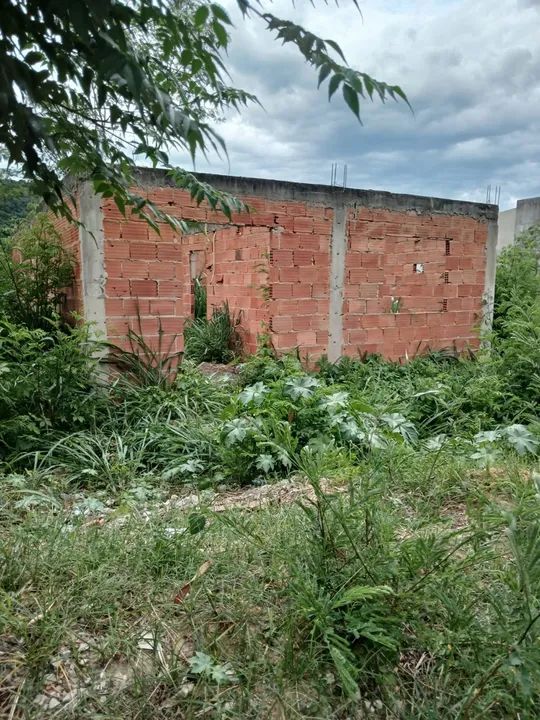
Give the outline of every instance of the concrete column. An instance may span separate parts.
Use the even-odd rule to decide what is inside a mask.
[[[104,340],[107,336],[105,301],[105,285],[106,281],[103,220],[100,197],[96,194],[90,182],[80,183],[78,192],[80,228],[79,233],[81,268],[83,316],[86,321],[91,324],[91,333],[98,339]]]
[[[332,229],[330,275],[329,310],[328,343],[328,358],[331,362],[335,362],[341,357],[343,346],[343,295],[347,241],[346,232],[348,207],[342,202],[338,201],[334,206],[333,225]]]
[[[518,200],[517,203],[516,210],[515,233],[516,237],[520,234],[539,222],[540,222],[540,197]]]
[[[498,228],[497,221],[490,221],[488,224],[488,235],[486,247],[486,256],[485,279],[483,298],[483,310],[481,326],[481,335],[484,340],[485,344],[489,344],[485,339],[487,335],[491,332],[493,321],[494,301],[496,274]]]

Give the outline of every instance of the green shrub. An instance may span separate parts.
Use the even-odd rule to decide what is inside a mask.
[[[197,363],[204,362],[227,363],[241,352],[241,341],[238,330],[241,316],[231,313],[227,302],[220,307],[214,309],[211,318],[199,318],[187,322],[184,329],[184,357]]]
[[[499,366],[499,374],[507,390],[508,399],[513,413],[529,413],[533,417],[538,415],[538,408],[540,404],[540,294],[534,303],[524,306],[518,305],[518,299],[507,311],[502,327],[503,331],[501,339],[497,342],[496,347],[500,355]]]
[[[23,227],[11,243],[0,244],[0,313],[13,322],[25,325],[30,328],[49,329],[51,320],[61,313],[65,289],[72,284],[74,269],[74,259],[62,246],[61,239],[49,217],[43,214],[36,217],[30,225]]]
[[[64,331],[51,324],[48,331],[17,326],[6,321],[0,321],[0,440],[0,451],[6,452],[28,448],[37,442],[41,434],[56,430],[70,430],[91,425],[100,409],[104,406],[105,398],[96,378],[95,344],[89,340],[87,327],[80,327]]]
[[[519,236],[516,240],[516,244],[503,250],[498,258],[496,280],[494,310],[494,332],[500,337],[506,334],[508,328],[504,325],[509,313],[516,304],[526,308],[540,297],[540,225],[532,228]]]

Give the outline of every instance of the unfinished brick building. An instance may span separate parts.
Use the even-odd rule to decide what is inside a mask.
[[[416,196],[275,181],[207,175],[203,179],[249,203],[251,213],[235,213],[231,221],[203,205],[197,206],[185,191],[176,188],[163,171],[141,170],[138,179],[139,189],[173,216],[202,223],[193,234],[180,236],[164,224],[159,236],[142,220],[125,219],[112,202],[95,195],[89,183],[80,183],[78,190],[81,229],[65,227],[64,237],[78,258],[79,270],[70,303],[106,338],[121,344],[130,325],[136,329],[139,316],[147,341],[156,341],[159,322],[166,334],[177,335],[176,349],[181,351],[184,321],[193,315],[192,278],[203,272],[208,292],[209,310],[227,300],[232,309],[241,311],[245,348],[255,350],[258,336],[267,333],[278,352],[297,348],[312,358],[326,354],[331,359],[364,352],[379,353],[391,359],[410,357],[425,350],[454,346],[459,350],[479,344],[479,328],[489,326],[494,287],[497,226],[497,206]]]

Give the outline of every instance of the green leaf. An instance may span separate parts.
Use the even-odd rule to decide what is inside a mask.
[[[342,90],[344,99],[349,107],[353,112],[358,119],[360,119],[359,108],[359,101],[357,92],[353,88],[346,84],[344,84]]]
[[[374,598],[393,594],[393,590],[388,586],[355,586],[345,591],[333,601],[333,607],[337,608]]]
[[[210,672],[213,666],[213,661],[211,657],[205,653],[197,651],[192,658],[189,658],[188,663],[189,663],[191,672],[195,674],[205,674]]]
[[[227,32],[223,25],[216,21],[212,21],[212,28],[219,42],[222,47],[226,47],[228,44],[228,37]]]
[[[325,40],[326,44],[333,48],[345,63],[345,57],[339,45],[334,41],[330,39],[326,39],[328,40]]]
[[[256,405],[260,405],[264,398],[264,396],[270,391],[262,382],[258,382],[251,386],[247,386],[238,396],[241,403],[245,405],[252,403]]]
[[[257,468],[261,470],[266,473],[270,472],[274,467],[275,463],[274,459],[272,455],[266,454],[262,454],[258,456],[255,464]]]
[[[331,67],[329,64],[326,64],[322,65],[319,73],[318,86],[319,88],[321,85],[331,72]]]
[[[341,650],[331,643],[329,646],[329,651],[340,680],[341,685],[346,695],[354,699],[358,694],[358,685],[356,679],[356,670],[354,666]]]
[[[188,517],[188,529],[191,534],[197,534],[205,528],[206,524],[206,517],[200,513],[191,513]]]
[[[194,21],[196,26],[201,27],[205,24],[208,18],[210,12],[210,8],[206,5],[201,5],[196,11],[194,15]]]
[[[315,388],[320,387],[320,382],[314,378],[308,375],[301,377],[295,377],[286,381],[285,386],[285,393],[290,396],[293,400],[297,400],[301,398],[309,398],[313,393]]]
[[[213,4],[210,6],[214,16],[220,21],[225,24],[232,25],[232,23],[228,14],[224,8],[217,4]]]
[[[331,98],[338,88],[343,79],[343,76],[337,73],[332,76],[329,82],[328,91],[328,96],[330,100]]]
[[[524,455],[528,453],[534,454],[538,448],[539,440],[524,426],[520,424],[515,424],[506,428],[505,431],[506,438],[508,442],[516,451],[520,455]]]
[[[29,51],[25,56],[25,61],[30,65],[32,65],[43,62],[45,59],[44,55],[40,52],[36,51]]]

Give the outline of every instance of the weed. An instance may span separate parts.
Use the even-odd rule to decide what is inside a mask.
[[[241,316],[231,313],[228,304],[224,303],[221,307],[214,308],[210,319],[198,318],[187,322],[184,329],[185,357],[197,363],[205,362],[227,363],[240,353],[241,343],[238,328]]]

